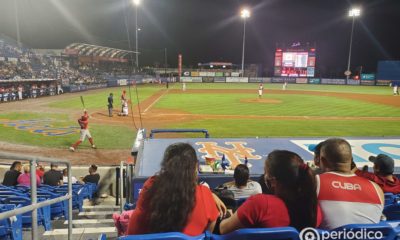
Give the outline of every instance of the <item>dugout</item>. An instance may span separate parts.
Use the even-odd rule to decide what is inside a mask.
[[[128,174],[129,199],[133,202],[137,200],[140,191],[147,178],[154,175],[160,170],[160,166],[165,149],[171,144],[178,142],[182,142],[189,143],[195,148],[200,165],[205,165],[205,156],[209,155],[213,156],[219,161],[224,154],[226,159],[233,166],[244,162],[247,157],[248,160],[250,175],[253,180],[257,180],[264,172],[264,161],[268,154],[274,150],[279,149],[283,149],[295,152],[301,156],[305,161],[312,161],[313,157],[313,153],[308,148],[309,145],[319,143],[329,137],[317,138],[260,138],[256,137],[250,138],[212,138],[210,133],[205,129],[153,129],[147,137],[146,130],[140,129],[132,148],[132,155],[137,159],[134,163],[134,171]],[[382,153],[391,156],[395,161],[395,174],[400,174],[400,137],[377,137],[373,138],[361,137],[343,137],[352,145],[353,153],[353,159],[359,168],[367,165],[372,169],[373,163],[368,160],[369,156]],[[221,184],[232,180],[233,175],[229,174],[199,173],[199,180],[207,182],[212,189]],[[164,134],[171,134],[175,135],[184,133],[186,137],[189,132],[191,137],[195,134],[203,134],[202,137],[182,138],[158,138]]]

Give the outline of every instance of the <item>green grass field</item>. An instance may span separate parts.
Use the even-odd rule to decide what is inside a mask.
[[[13,127],[7,127],[0,123],[0,129],[1,133],[0,140],[12,143],[24,144],[28,145],[61,148],[65,148],[75,142],[79,137],[79,133],[62,136],[46,136],[39,134],[32,134],[31,132],[22,130],[17,130]],[[100,148],[111,149],[129,148],[136,137],[135,131],[122,126],[91,124],[90,127],[91,134],[95,137],[95,142]],[[53,127],[58,127],[77,126],[76,121],[71,121],[66,114],[50,114],[45,116],[47,118],[54,119]],[[8,114],[0,114],[0,119],[26,120],[37,119],[44,119],[43,114],[27,113],[12,113]],[[88,143],[82,144],[82,148],[89,148]]]
[[[179,121],[168,124],[165,128],[203,128],[208,129],[212,137],[273,137],[350,136],[400,136],[400,126],[398,121],[389,118],[400,117],[400,107],[330,96],[324,96],[297,94],[266,94],[265,98],[279,101],[279,103],[246,102],[246,100],[256,98],[258,84],[187,84],[187,89],[254,89],[254,94],[244,93],[198,93],[182,92],[164,94],[151,108],[168,113],[175,111],[191,114],[205,115],[209,117],[190,121]],[[135,132],[131,126],[120,124],[99,124],[93,121],[90,126],[92,134],[95,136],[96,144],[100,149],[125,149],[130,147],[135,137]],[[47,147],[64,148],[78,139],[78,134],[55,137],[50,137],[19,130],[0,124],[0,141]],[[290,84],[289,89],[296,90],[372,94],[381,96],[391,94],[391,89],[387,87],[310,85]],[[116,105],[118,106],[122,87],[92,91],[83,92],[86,107],[92,111],[106,111],[107,97],[110,92],[114,93]],[[56,109],[71,109],[71,113],[75,113],[82,108],[79,97],[71,95],[71,98],[60,100],[56,98],[50,98],[47,106]],[[0,114],[0,119],[44,119],[43,114],[34,113],[27,108],[22,112],[7,112]],[[76,121],[71,115],[63,114],[46,114],[46,118],[55,119],[54,127],[77,126]],[[139,98],[142,102],[165,87],[160,85],[138,86]],[[264,119],[256,118],[265,116],[301,116],[296,119]],[[265,89],[281,89],[282,84],[265,84]],[[376,120],[354,119],[356,117],[380,117],[384,119]],[[182,84],[171,84],[170,89],[180,89]],[[131,88],[132,97],[136,103],[136,89]],[[213,118],[217,115],[224,115],[224,118]],[[313,117],[327,117],[324,119],[313,119]],[[339,120],[328,118],[337,116]],[[349,117],[353,119],[347,119],[343,117]]]

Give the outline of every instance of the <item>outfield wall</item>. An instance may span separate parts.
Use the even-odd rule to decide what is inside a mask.
[[[184,76],[180,78],[180,82],[189,83],[283,83],[285,82],[291,84],[313,84],[336,85],[350,85],[381,86],[388,86],[393,81],[389,80],[376,80],[373,78],[367,78],[359,80],[349,79],[349,80],[338,78],[333,79],[331,78],[316,78],[296,77],[298,78],[290,77],[255,77],[257,78],[249,77],[227,77],[195,76],[196,77],[188,76]]]

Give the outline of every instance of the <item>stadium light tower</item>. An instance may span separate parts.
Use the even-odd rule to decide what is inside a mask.
[[[242,56],[242,67],[241,65],[242,78],[244,75],[244,66],[245,48],[245,42],[246,24],[246,19],[250,17],[250,10],[246,8],[243,8],[240,13],[241,17],[243,20],[243,39]]]
[[[141,2],[141,0],[133,0],[133,3],[135,7],[135,45],[136,67],[137,71],[139,68],[139,60],[138,43],[138,30],[139,32],[138,25],[138,9]]]
[[[358,8],[353,8],[349,10],[349,17],[352,17],[352,24],[350,40],[349,52],[348,57],[348,61],[346,73],[346,81],[348,81],[350,74],[351,76],[350,67],[351,58],[352,48],[353,34],[354,32],[355,18],[360,16],[361,10]]]

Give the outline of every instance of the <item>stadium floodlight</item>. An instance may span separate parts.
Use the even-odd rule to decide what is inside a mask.
[[[349,10],[349,17],[353,18],[352,19],[352,24],[350,40],[349,52],[348,56],[348,60],[347,69],[345,73],[346,77],[346,80],[347,82],[351,74],[350,67],[351,61],[352,45],[354,29],[355,22],[355,18],[360,16],[361,12],[362,11],[358,8],[353,8]]]
[[[242,61],[241,72],[243,78],[244,76],[244,65],[245,47],[245,42],[246,24],[246,19],[250,17],[250,10],[246,8],[243,8],[240,13],[241,18],[244,20],[243,23],[243,39],[242,56]]]
[[[358,8],[354,8],[350,10],[349,11],[349,16],[352,17],[356,17],[360,16],[361,10]]]
[[[245,8],[241,10],[241,17],[245,19],[245,18],[249,18],[250,17],[250,13],[249,9]]]
[[[136,69],[138,72],[139,68],[139,60],[138,39],[138,31],[142,30],[139,28],[138,27],[138,10],[140,3],[141,5],[141,0],[132,0],[132,1],[135,6],[135,53],[136,51],[135,56]]]

